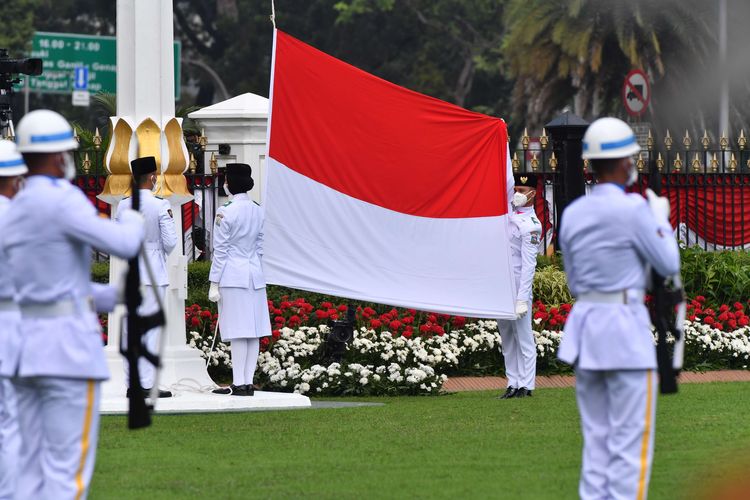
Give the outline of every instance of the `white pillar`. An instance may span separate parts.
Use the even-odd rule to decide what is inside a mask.
[[[170,281],[164,303],[167,325],[163,333],[166,337],[166,348],[162,355],[163,366],[160,381],[160,386],[171,387],[180,382],[203,386],[212,384],[198,350],[187,346],[185,333],[184,310],[187,287],[187,261],[183,253],[182,205],[191,200],[183,174],[187,168],[189,156],[182,136],[181,119],[176,119],[174,98],[173,13],[171,0],[117,0],[117,116],[111,118],[112,134],[106,157],[107,167],[111,174],[99,198],[111,204],[113,213],[128,189],[130,178],[129,161],[142,156],[155,156],[160,169],[158,194],[170,202],[177,232],[182,240],[168,257],[167,266]],[[119,348],[121,307],[109,318],[109,344],[106,349],[112,378],[104,387],[105,396],[125,394],[125,381]],[[120,280],[125,266],[120,259],[112,258],[110,262],[110,282]]]

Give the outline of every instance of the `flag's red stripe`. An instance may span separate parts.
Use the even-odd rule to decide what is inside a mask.
[[[355,198],[402,213],[428,217],[454,218],[496,216],[506,213],[505,174],[507,131],[503,121],[473,112],[392,84],[325,54],[280,31],[277,32],[270,144],[270,156],[299,173]]]

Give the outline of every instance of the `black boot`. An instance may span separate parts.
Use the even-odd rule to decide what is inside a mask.
[[[527,397],[531,397],[532,395],[532,391],[524,387],[520,388],[520,390],[519,388],[514,397],[518,398]]]
[[[237,386],[232,384],[228,387],[223,387],[212,390],[212,393],[216,394],[225,395],[243,395],[241,394],[237,394],[239,390],[239,392],[243,392],[244,386]]]
[[[499,396],[498,399],[509,399],[515,397],[519,389],[512,387],[508,387],[505,392],[505,393]]]

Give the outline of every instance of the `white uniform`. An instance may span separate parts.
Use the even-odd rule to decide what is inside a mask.
[[[666,277],[679,271],[679,249],[668,224],[657,221],[644,198],[635,194],[627,194],[617,185],[607,183],[594,186],[590,195],[578,199],[565,210],[561,221],[560,240],[569,287],[577,301],[568,317],[558,355],[562,361],[575,365],[577,399],[581,417],[584,444],[582,470],[579,491],[581,499],[646,499],[652,459],[657,380],[654,371],[656,359],[649,315],[643,301],[647,280],[647,264]]]
[[[264,210],[253,202],[246,193],[234,195],[233,200],[218,209],[214,227],[213,246],[214,253],[209,278],[212,283],[218,283],[221,297],[219,304],[219,326],[222,340],[231,341],[233,384],[237,386],[252,384],[259,352],[259,337],[272,335],[262,266]]]
[[[516,320],[498,320],[498,327],[501,337],[501,348],[505,361],[505,370],[509,387],[533,390],[535,386],[536,358],[536,346],[532,326],[532,288],[536,265],[536,258],[541,238],[542,227],[532,207],[518,207],[510,216],[511,225],[510,246],[518,301],[525,301],[528,305],[528,313]]]
[[[19,344],[3,359],[2,372],[12,375],[17,395],[19,420],[23,444],[19,465],[20,473],[15,498],[59,499],[64,498],[85,498],[93,470],[99,422],[98,408],[100,393],[99,382],[109,376],[97,314],[92,310],[94,290],[90,282],[91,246],[122,258],[136,256],[143,236],[142,224],[135,215],[125,213],[119,225],[101,218],[82,192],[66,181],[44,176],[27,177],[26,187],[12,201],[0,232],[0,251],[7,256],[22,318],[19,330]]]
[[[15,392],[9,380],[5,378],[0,378],[0,499],[12,498],[17,473],[18,455],[21,443],[18,425]],[[19,311],[14,301],[14,289],[10,274],[10,270],[2,252],[0,252],[0,368],[6,356],[5,351],[10,345],[18,343],[18,333],[17,329],[21,319]],[[6,212],[9,207],[10,201],[7,197],[0,195],[0,228]]]
[[[175,226],[169,202],[154,196],[150,190],[140,189],[140,212],[144,217],[144,227],[145,233],[143,246],[144,253],[139,260],[139,266],[141,283],[144,287],[142,294],[142,303],[138,310],[139,314],[145,315],[155,313],[158,309],[158,303],[154,295],[154,290],[164,300],[169,282],[166,263],[167,257],[177,245],[177,238]],[[139,359],[139,370],[141,386],[146,389],[150,389],[154,384],[155,367],[145,359]],[[145,341],[148,348],[151,352],[156,352],[159,341],[159,327],[145,333]],[[123,211],[131,208],[132,199],[127,198],[122,200],[117,209],[116,217],[118,221]],[[152,283],[143,261],[146,257],[154,273],[155,282]],[[128,363],[125,367],[126,380],[128,380]],[[127,336],[127,324],[123,329],[123,334]]]

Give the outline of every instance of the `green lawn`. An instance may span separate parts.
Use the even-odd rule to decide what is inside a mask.
[[[494,399],[495,393],[478,392],[432,397],[370,398],[356,400],[384,402],[386,406],[252,413],[157,416],[152,429],[129,432],[122,417],[103,417],[96,470],[91,492],[93,499],[130,498],[457,498],[553,499],[576,498],[581,442],[578,418],[572,389],[537,390],[533,398],[503,401]],[[683,499],[694,486],[726,474],[726,465],[750,453],[750,383],[682,385],[680,395],[660,398],[658,405],[656,454],[649,499]]]

